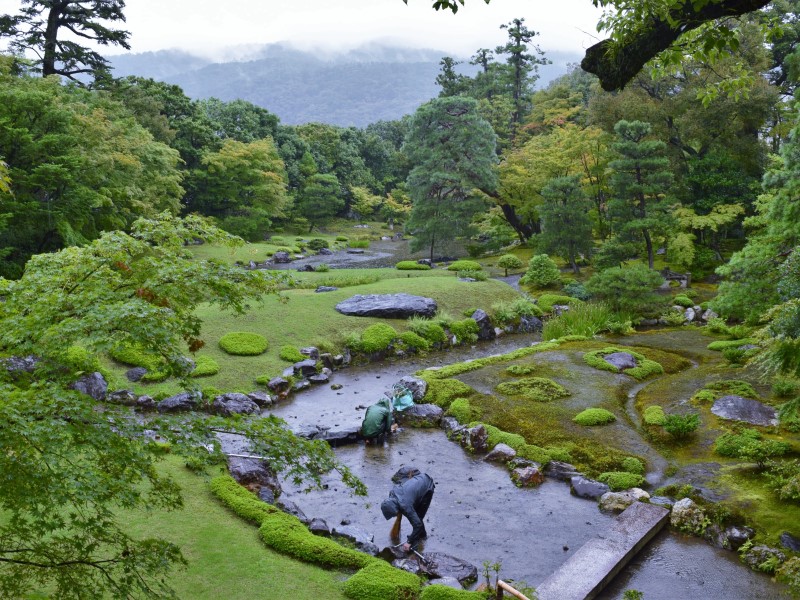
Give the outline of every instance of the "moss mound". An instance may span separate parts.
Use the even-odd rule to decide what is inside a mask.
[[[537,298],[537,303],[539,307],[544,313],[551,313],[554,305],[569,305],[573,303],[581,302],[575,298],[566,295],[548,294],[543,294]]]
[[[380,352],[387,349],[398,336],[397,331],[391,326],[385,323],[375,323],[364,330],[362,334],[358,349],[363,352],[368,353]]]
[[[431,265],[417,263],[416,261],[407,260],[396,263],[395,268],[399,270],[431,270]]]
[[[450,330],[456,337],[460,343],[473,343],[477,341],[478,337],[479,328],[475,320],[471,318],[468,318],[463,320],[451,322],[449,326]]]
[[[431,346],[430,342],[413,331],[405,331],[400,334],[399,338],[406,347],[415,351],[419,351],[424,352],[429,350]]]
[[[535,371],[534,367],[527,365],[511,365],[504,370],[507,374],[515,376],[522,376],[531,374]]]
[[[465,398],[457,398],[452,401],[445,415],[453,417],[461,424],[466,424],[480,418],[480,410],[471,406],[469,400]]]
[[[637,362],[637,366],[623,370],[622,372],[638,380],[642,380],[654,375],[663,374],[665,370],[660,363],[648,359],[643,355],[627,348],[608,347],[584,353],[584,361],[590,366],[597,369],[617,373],[621,372],[618,368],[608,362],[603,358],[607,355],[619,352],[627,353],[633,356]]]
[[[476,393],[470,386],[456,379],[428,380],[428,388],[424,398],[426,402],[434,404],[444,409],[448,409],[452,402],[457,398],[463,398],[471,396]]]
[[[598,408],[587,408],[573,418],[573,422],[583,426],[594,426],[607,424],[616,421],[615,415],[606,409]]]
[[[644,479],[642,475],[628,472],[606,472],[600,474],[597,479],[602,482],[607,483],[612,491],[620,491],[636,487],[641,487],[644,483]]]
[[[391,567],[388,563],[377,561],[362,569],[347,580],[344,585],[344,595],[354,600],[407,600],[418,597],[421,581],[419,577],[405,571]]]
[[[478,262],[469,260],[457,260],[450,264],[447,268],[448,271],[482,271],[482,266]]]
[[[649,425],[659,426],[663,426],[666,420],[666,415],[662,407],[657,405],[653,405],[644,410],[643,416],[644,422]]]
[[[706,402],[712,402],[726,395],[736,395],[757,400],[760,396],[748,382],[740,380],[724,380],[706,384],[704,387],[693,395],[692,401],[701,403]]]
[[[532,377],[510,382],[506,382],[499,384],[496,388],[497,391],[508,396],[517,396],[535,402],[547,402],[571,395],[570,392],[565,388],[551,379],[539,377]]]
[[[288,362],[293,363],[299,362],[307,358],[307,357],[300,352],[298,348],[290,345],[285,345],[280,348],[279,357],[283,360]]]
[[[420,596],[420,600],[486,600],[487,597],[485,593],[476,591],[460,590],[441,585],[434,584],[424,587]]]
[[[756,344],[758,341],[753,338],[742,338],[744,339],[730,340],[718,340],[710,343],[707,347],[709,350],[718,351],[722,351],[729,348],[738,348],[741,346],[752,344]]]
[[[262,354],[268,349],[268,342],[266,338],[259,334],[248,332],[230,332],[221,337],[218,343],[221,349],[228,354],[242,356],[254,356]]]
[[[202,355],[195,358],[195,368],[190,374],[191,377],[196,378],[216,375],[219,371],[220,367],[216,360],[210,356]]]

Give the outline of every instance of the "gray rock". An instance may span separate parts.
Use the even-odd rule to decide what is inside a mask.
[[[404,426],[419,427],[438,427],[443,416],[443,409],[436,405],[432,404],[415,404],[397,415],[397,419],[398,423]]]
[[[271,406],[273,403],[272,397],[265,392],[258,390],[247,394],[247,396],[261,408],[265,408]]]
[[[295,375],[300,375],[304,377],[308,377],[317,374],[317,364],[315,359],[310,359],[310,358],[296,363],[292,366]]]
[[[281,490],[279,482],[275,474],[266,462],[258,458],[248,458],[233,456],[228,456],[228,469],[232,477],[240,484],[244,486],[257,486],[269,488],[275,495],[279,495],[276,491]]]
[[[298,268],[298,272],[314,272],[314,266],[310,264],[306,264]]]
[[[10,373],[18,373],[20,372],[33,373],[41,359],[33,355],[29,355],[24,357],[13,356],[0,360],[0,364]]]
[[[426,571],[434,578],[440,578],[451,577],[459,581],[464,585],[473,582],[477,579],[477,568],[473,565],[461,559],[444,554],[431,552],[424,555],[427,562],[426,567]]]
[[[309,530],[314,534],[326,537],[330,536],[331,532],[329,527],[325,520],[321,518],[313,518],[308,525]]]
[[[650,499],[650,504],[652,504],[670,509],[671,509],[674,504],[674,500],[670,498],[662,496],[652,496]]]
[[[335,447],[356,443],[361,439],[360,428],[359,424],[346,428],[331,430],[323,430],[320,434],[316,435],[314,439],[321,439],[327,442],[330,446]]]
[[[376,557],[379,552],[378,548],[373,542],[373,536],[358,527],[351,525],[340,525],[331,530],[332,537],[339,537],[347,540],[355,544],[355,547],[361,551]]]
[[[98,401],[104,400],[106,396],[108,384],[100,372],[95,372],[82,377],[73,383],[71,387],[75,390],[92,398]]]
[[[306,439],[315,439],[319,436],[323,436],[326,430],[316,425],[302,425],[296,428],[292,428],[293,433],[297,436]]]
[[[138,397],[136,404],[137,408],[145,410],[148,410],[156,408],[156,402],[151,396],[147,395],[143,395]]]
[[[140,367],[135,367],[126,371],[125,375],[128,380],[132,382],[138,382],[148,372],[146,368]]]
[[[494,327],[488,314],[481,309],[477,309],[471,316],[472,319],[476,321],[479,329],[478,334],[478,339],[483,341],[495,339],[496,336]]]
[[[687,308],[684,312],[684,319],[688,322],[692,322],[695,320],[696,316],[696,311],[692,308]]]
[[[432,263],[430,259],[419,259],[418,261],[417,259],[417,264],[426,265],[430,267],[433,267]]]
[[[752,528],[744,526],[729,526],[725,531],[725,536],[727,544],[725,548],[736,551],[749,540],[753,538],[755,534],[755,532]]]
[[[570,490],[572,494],[582,498],[597,500],[604,494],[611,490],[609,486],[604,483],[589,479],[583,476],[575,476],[570,479]]]
[[[334,253],[331,249],[327,248],[322,248],[316,252],[318,255],[327,256],[333,255]]]
[[[270,504],[274,504],[276,500],[276,496],[274,491],[268,487],[261,487],[258,493],[259,499],[266,503]]]
[[[319,356],[319,360],[323,363],[324,367],[332,371],[335,367],[335,366],[332,354],[328,353],[321,353]]]
[[[343,388],[343,385],[341,384],[335,383],[337,384],[332,384],[330,387],[331,390],[335,391],[339,390]]]
[[[780,536],[780,541],[782,546],[794,552],[800,552],[800,539],[794,536],[788,532],[783,532]]]
[[[506,463],[516,457],[516,451],[505,443],[498,443],[485,457],[486,461]]]
[[[157,408],[159,412],[167,413],[188,411],[192,411],[197,409],[201,400],[201,394],[197,391],[185,392],[166,398],[157,404]]]
[[[427,391],[428,383],[423,379],[413,376],[405,376],[400,379],[398,383],[407,389],[412,393],[412,397],[415,403],[420,402],[424,397]]]
[[[292,386],[292,391],[297,392],[302,391],[309,388],[311,385],[309,381],[305,379],[298,381]]]
[[[282,373],[282,377],[285,378],[289,378],[294,377],[295,373],[294,374],[294,369],[292,366],[285,368]]]
[[[543,322],[538,317],[532,316],[524,316],[520,317],[520,321],[519,325],[517,329],[519,333],[532,333],[540,331],[543,329]]]
[[[701,319],[704,321],[708,321],[712,319],[713,318],[718,318],[719,316],[717,313],[712,310],[708,309],[702,313]]]
[[[303,523],[307,525],[310,523],[310,519],[305,514],[295,503],[287,499],[281,498],[275,502],[275,505],[283,511],[296,517]]]
[[[437,578],[428,580],[428,585],[438,585],[448,587],[453,589],[462,590],[464,589],[460,582],[456,578],[450,577],[445,577],[441,578]]]
[[[307,379],[313,384],[323,384],[329,382],[329,375],[325,373],[320,373],[311,376]]]
[[[724,419],[741,421],[760,426],[777,426],[778,422],[777,413],[775,409],[756,400],[747,399],[736,395],[728,395],[720,398],[714,403],[711,409],[712,413]]]
[[[768,560],[774,558],[780,563],[784,562],[787,559],[784,553],[777,549],[762,545],[756,545],[751,548],[741,556],[742,561],[751,568],[757,570],[759,566]]]
[[[395,568],[400,569],[419,576],[424,576],[426,572],[418,559],[415,555],[414,558],[401,558],[391,561],[391,563]],[[460,585],[459,583],[459,588],[463,589]]]
[[[288,390],[290,385],[288,380],[282,377],[274,377],[269,381],[267,385],[268,389],[274,392],[279,393],[284,392]]]
[[[137,396],[132,391],[123,389],[108,393],[106,397],[106,401],[117,404],[128,406],[135,406],[137,403]]]
[[[378,295],[356,295],[336,305],[336,310],[343,314],[353,316],[365,316],[385,318],[400,318],[405,319],[417,315],[431,318],[436,312],[438,307],[436,301],[430,298],[401,293],[400,294]]]
[[[226,393],[215,398],[211,406],[212,413],[224,416],[231,416],[235,414],[251,414],[259,411],[259,405],[245,394],[239,393]]]
[[[649,499],[650,497],[648,493],[638,488],[633,488],[630,490],[615,492],[609,491],[602,495],[599,500],[599,509],[610,512],[621,512],[636,502]]]
[[[546,475],[552,478],[562,481],[569,481],[574,477],[581,475],[575,466],[571,464],[559,461],[550,461],[546,466],[544,470]]]
[[[639,323],[643,326],[654,326],[659,324],[659,320],[657,319],[642,319]]]
[[[552,314],[557,317],[570,310],[570,305],[562,305],[556,304],[552,306]]]
[[[291,257],[289,253],[285,251],[278,251],[273,254],[272,259],[274,263],[279,264],[285,264],[291,262]]]
[[[670,516],[670,522],[672,526],[684,532],[696,535],[700,535],[705,531],[706,523],[706,515],[702,508],[689,498],[684,498],[674,503]]]
[[[462,440],[462,446],[469,450],[480,452],[485,452],[488,448],[488,433],[483,425],[479,425],[465,430]]]
[[[314,347],[304,347],[299,349],[300,353],[316,361],[320,359],[320,354],[318,348]]]
[[[626,369],[637,367],[637,362],[635,357],[629,353],[625,352],[615,352],[602,357],[608,363],[615,367],[620,372]]]
[[[348,248],[346,252],[348,254],[356,255],[360,255],[365,254],[365,249]]]
[[[513,469],[511,473],[511,479],[518,487],[531,487],[539,485],[544,482],[544,476],[540,470],[536,467],[528,466]]]
[[[340,288],[333,286],[318,286],[315,290],[316,293],[321,293],[337,291]]]
[[[464,426],[459,424],[457,420],[453,417],[443,417],[443,418],[440,424],[449,439],[453,439],[462,435],[465,430]]]

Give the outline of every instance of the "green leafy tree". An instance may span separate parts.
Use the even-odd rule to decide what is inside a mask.
[[[560,270],[554,261],[545,253],[533,255],[529,261],[525,275],[520,279],[521,283],[533,286],[537,288],[544,288],[555,284],[560,281]]]
[[[382,198],[369,192],[369,190],[363,187],[355,187],[351,189],[353,200],[351,207],[361,221],[369,220],[379,208],[383,202]]]
[[[225,102],[215,98],[198,101],[198,110],[207,117],[213,127],[216,137],[223,139],[232,139],[240,142],[249,143],[269,137],[274,138],[276,135],[279,121],[277,116],[263,108],[241,99]]]
[[[78,81],[78,76],[89,73],[95,80],[109,76],[108,61],[95,51],[75,40],[84,40],[104,46],[117,45],[129,51],[130,47],[127,41],[130,32],[108,28],[106,24],[124,20],[125,0],[22,0],[22,7],[18,15],[0,15],[0,37],[10,37],[10,49],[21,54],[31,50],[37,57],[34,63],[44,76],[59,75]]]
[[[334,174],[314,174],[307,179],[295,202],[295,207],[298,213],[310,223],[309,233],[313,228],[325,222],[343,210],[345,202],[341,194],[341,188],[338,180]]]
[[[586,288],[594,297],[607,303],[613,310],[621,312],[628,312],[640,315],[651,313],[657,313],[660,300],[655,290],[664,281],[658,273],[642,265],[636,265],[629,267],[612,267],[595,274],[586,283]]]
[[[505,254],[498,259],[497,266],[503,268],[505,272],[504,276],[508,277],[508,270],[511,269],[513,270],[520,269],[523,265],[522,261],[514,254]]]
[[[651,130],[651,124],[638,121],[628,122],[623,120],[614,125],[618,140],[613,147],[620,157],[609,164],[614,172],[611,181],[615,195],[609,209],[615,219],[617,232],[624,238],[641,237],[645,245],[649,268],[654,268],[654,237],[665,235],[673,225],[669,203],[666,198],[666,191],[673,178],[668,170],[669,162],[663,154],[665,146],[664,142],[646,139]]]
[[[552,178],[541,192],[545,200],[539,210],[542,221],[542,233],[538,236],[539,250],[558,255],[568,260],[575,274],[580,272],[576,259],[581,254],[588,255],[593,248],[592,231],[592,224],[589,212],[592,206],[582,189],[579,176]]]
[[[127,408],[103,404],[72,389],[72,383],[81,373],[95,368],[98,354],[121,344],[137,344],[164,359],[168,373],[188,376],[185,354],[202,346],[198,305],[209,303],[241,314],[250,302],[276,290],[276,281],[263,273],[193,258],[183,244],[186,239],[198,238],[217,243],[240,243],[195,216],[180,220],[165,214],[134,223],[130,233],[109,232],[87,245],[31,258],[21,280],[0,280],[0,347],[3,353],[40,357],[33,374],[4,369],[0,373],[0,471],[4,475],[0,493],[0,597],[18,598],[40,589],[57,598],[174,598],[165,581],[169,570],[186,562],[176,545],[159,538],[140,539],[128,533],[118,516],[121,509],[147,508],[156,512],[181,506],[180,491],[172,480],[160,474],[157,463],[161,454],[144,430],[152,430],[172,444],[172,450],[200,462],[220,459],[214,428],[237,431],[251,439],[253,454],[267,456],[275,469],[318,483],[320,473],[339,466],[327,445],[296,439],[278,419],[223,420],[189,416],[177,422],[169,418],[134,418]],[[347,470],[342,469],[346,480],[355,484]]]
[[[436,99],[420,107],[413,117],[404,149],[414,167],[409,174],[408,188],[413,204],[407,228],[414,236],[411,243],[412,251],[428,247],[432,261],[436,247],[469,234],[473,217],[485,208],[485,202],[475,189],[495,189],[496,178],[493,168],[496,162],[495,137],[490,125],[478,115],[476,100],[464,97]]]

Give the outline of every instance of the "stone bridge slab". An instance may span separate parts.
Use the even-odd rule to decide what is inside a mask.
[[[614,523],[598,537],[587,542],[556,571],[536,588],[538,600],[589,600],[595,597],[625,565],[667,522],[670,511],[660,506],[637,502],[622,512]]]

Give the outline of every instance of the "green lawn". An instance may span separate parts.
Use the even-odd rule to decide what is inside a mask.
[[[188,569],[175,572],[169,582],[180,598],[196,600],[226,600],[258,598],[264,600],[316,600],[320,599],[337,600],[346,598],[341,591],[341,581],[347,576],[342,573],[329,571],[288,558],[269,549],[258,539],[257,528],[233,515],[216,500],[209,491],[207,479],[193,474],[183,467],[178,458],[168,458],[163,464],[163,470],[175,478],[183,490],[184,508],[178,511],[153,513],[142,510],[126,512],[119,515],[126,530],[136,537],[161,537],[179,545],[189,564]]]

